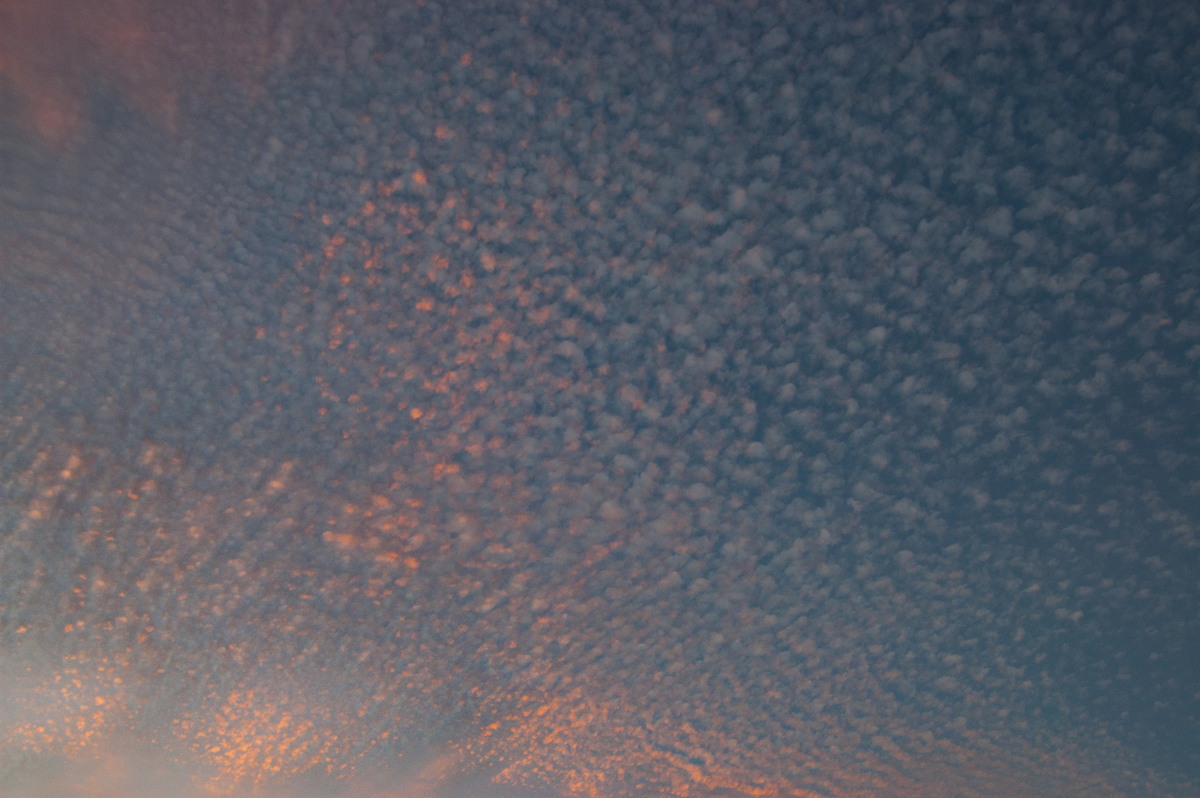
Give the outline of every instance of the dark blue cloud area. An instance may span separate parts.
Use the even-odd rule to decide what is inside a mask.
[[[0,791],[7,795],[454,798],[826,796],[1185,796],[1200,793],[1200,397],[1199,18],[1191,4],[1028,3],[457,2],[199,5],[173,16],[134,0],[68,23],[9,0],[0,78],[0,246]]]

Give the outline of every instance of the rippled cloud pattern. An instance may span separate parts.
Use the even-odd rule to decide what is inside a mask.
[[[744,2],[465,0],[162,4],[107,0],[83,16],[72,2],[0,1],[0,793],[18,798],[200,796],[451,798],[1190,796],[1200,793],[1200,270],[1200,49],[1200,15],[1191,4]]]

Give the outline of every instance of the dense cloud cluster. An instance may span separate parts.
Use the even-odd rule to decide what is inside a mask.
[[[871,4],[610,2],[347,3],[296,46],[302,18],[273,27],[264,48],[291,42],[250,92],[236,74],[179,97],[177,129],[118,94],[87,136],[52,155],[13,129],[0,145],[0,402],[0,781],[38,796],[59,757],[93,777],[96,758],[154,776],[99,778],[115,792],[282,794],[478,795],[484,789],[559,796],[1190,795],[1200,782],[1199,732],[1200,273],[1191,267],[1198,241],[1200,20],[1190,7],[971,2],[878,8]]]

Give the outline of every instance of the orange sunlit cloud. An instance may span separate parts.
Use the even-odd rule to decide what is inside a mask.
[[[0,109],[8,108],[15,123],[52,148],[67,146],[95,126],[99,105],[115,102],[109,91],[166,130],[177,128],[180,95],[213,85],[216,79],[225,80],[247,92],[258,92],[266,70],[286,60],[305,33],[296,27],[302,4],[236,3],[212,0],[186,4],[164,4],[146,0],[100,0],[81,5],[73,0],[5,0],[0,5],[0,80],[8,84],[10,96],[0,95]]]

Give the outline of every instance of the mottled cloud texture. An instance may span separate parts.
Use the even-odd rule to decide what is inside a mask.
[[[34,3],[0,0],[0,793],[21,798],[207,796],[441,798],[826,796],[1184,796],[1197,794],[1200,473],[1198,240],[1200,19],[1191,4],[999,3],[591,2]]]

